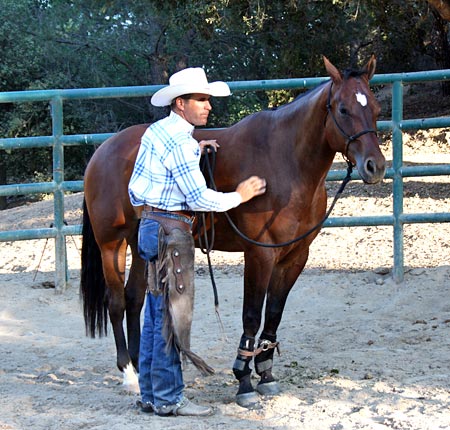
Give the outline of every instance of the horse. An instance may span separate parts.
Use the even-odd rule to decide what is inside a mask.
[[[310,245],[319,233],[327,205],[326,177],[336,154],[340,153],[357,169],[362,180],[368,184],[377,184],[384,178],[386,163],[380,148],[375,125],[381,109],[368,85],[375,72],[376,60],[373,55],[363,68],[340,71],[324,56],[324,66],[330,78],[292,101],[275,109],[253,113],[228,128],[211,130],[206,129],[196,130],[194,136],[198,140],[216,139],[221,146],[216,155],[213,178],[217,190],[225,192],[233,191],[239,182],[253,174],[267,179],[267,192],[225,213],[215,213],[209,227],[215,227],[214,250],[244,253],[244,292],[242,312],[243,330],[233,368],[239,386],[236,396],[237,404],[249,408],[257,403],[260,395],[275,395],[281,391],[272,371],[274,351],[278,346],[277,331],[290,290],[303,270],[308,258]],[[117,366],[124,376],[124,385],[131,390],[137,386],[138,359],[140,334],[140,314],[146,293],[145,262],[138,256],[137,245],[138,220],[129,199],[127,189],[142,136],[149,124],[138,124],[122,130],[105,141],[96,151],[87,165],[84,180],[82,267],[80,288],[87,334],[93,337],[106,334],[108,313],[113,330],[117,353]],[[125,285],[126,254],[128,247],[131,251],[131,264]],[[255,389],[251,381],[252,359],[259,379]],[[247,241],[232,229],[227,217],[252,241]],[[287,242],[287,246],[259,247],[258,242],[273,244]],[[126,314],[127,332],[125,337],[123,321]],[[308,232],[301,240],[291,240]],[[263,325],[263,306],[265,302],[265,312]]]

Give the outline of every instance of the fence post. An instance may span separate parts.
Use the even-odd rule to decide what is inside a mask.
[[[62,98],[58,96],[51,99],[52,132],[53,138],[53,180],[55,184],[54,199],[54,228],[56,229],[55,244],[55,291],[59,293],[63,292],[67,285],[68,276],[67,265],[67,257],[65,237],[63,233],[64,219],[64,192],[62,189],[62,183],[64,180],[64,149],[61,137],[63,134],[63,105]]]
[[[403,82],[399,81],[393,82],[392,99],[392,119],[393,127],[392,131],[393,149],[393,214],[394,218],[393,229],[393,239],[394,257],[393,278],[396,283],[402,282],[404,278],[404,254],[403,239],[404,235],[403,224],[401,218],[403,214],[403,179],[402,175],[403,157],[403,143],[401,126],[401,122],[403,118]]]

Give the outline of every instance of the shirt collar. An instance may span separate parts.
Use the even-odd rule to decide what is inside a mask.
[[[185,131],[191,135],[193,134],[194,130],[195,127],[179,115],[173,111],[171,110],[169,115],[170,119],[174,121],[181,131]]]

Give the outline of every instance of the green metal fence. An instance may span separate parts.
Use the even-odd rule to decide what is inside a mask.
[[[49,238],[55,238],[55,286],[57,291],[65,290],[67,278],[66,236],[81,234],[81,225],[68,226],[64,225],[64,193],[68,191],[74,192],[83,191],[83,181],[64,181],[64,150],[65,146],[100,144],[112,134],[97,134],[63,135],[63,102],[67,100],[96,99],[132,97],[148,97],[162,87],[161,85],[149,86],[58,90],[43,90],[0,93],[0,103],[15,103],[48,101],[51,107],[52,129],[52,136],[8,138],[0,139],[0,150],[45,147],[51,147],[53,151],[53,182],[4,185],[0,186],[0,196],[6,196],[39,193],[52,193],[54,197],[54,227],[0,232],[0,242]],[[404,274],[403,224],[450,222],[450,212],[440,213],[422,213],[408,214],[403,212],[403,179],[409,177],[450,175],[450,164],[404,167],[403,160],[402,136],[404,131],[409,130],[450,127],[450,116],[434,118],[403,120],[403,84],[425,82],[450,80],[450,70],[377,75],[371,81],[372,85],[392,84],[392,112],[391,121],[378,121],[378,130],[383,131],[392,131],[393,143],[393,161],[392,168],[388,169],[385,177],[393,180],[393,211],[391,215],[379,215],[356,217],[330,217],[324,227],[376,226],[380,225],[393,226],[393,242],[394,248],[393,277],[396,282],[402,282]],[[312,88],[328,78],[307,78],[228,82],[233,92],[245,91]],[[329,172],[327,179],[331,181],[342,180],[346,171],[334,170]],[[354,179],[359,177],[355,172]]]

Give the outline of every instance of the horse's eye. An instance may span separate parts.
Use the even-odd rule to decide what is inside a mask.
[[[349,111],[343,106],[339,106],[339,113],[344,116],[345,116],[349,115]]]

